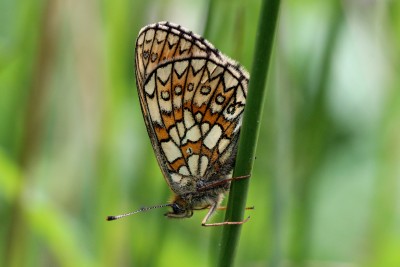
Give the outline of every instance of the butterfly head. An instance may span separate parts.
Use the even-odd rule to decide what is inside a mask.
[[[172,203],[171,202],[170,206],[173,210],[168,212],[164,215],[170,218],[187,218],[192,217],[193,213],[193,209],[188,200],[186,200],[180,196],[176,196]]]

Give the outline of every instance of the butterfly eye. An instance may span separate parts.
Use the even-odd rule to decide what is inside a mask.
[[[179,214],[187,212],[183,209],[181,209],[179,205],[175,203],[171,206],[173,210],[174,215],[175,214]]]

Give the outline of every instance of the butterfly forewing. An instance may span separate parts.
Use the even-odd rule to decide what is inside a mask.
[[[221,54],[209,43],[200,36],[185,30],[178,25],[167,22],[159,22],[161,23],[152,24],[145,27],[140,31],[136,44],[136,53],[135,57],[136,61],[137,81],[139,85],[143,83],[148,74],[157,67],[161,63],[173,59],[184,58],[188,58],[192,56],[207,56],[215,59],[216,60],[222,60]]]

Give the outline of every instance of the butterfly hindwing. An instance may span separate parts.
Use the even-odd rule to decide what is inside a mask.
[[[159,65],[150,72],[139,94],[146,123],[158,161],[168,183],[174,192],[180,194],[194,190],[198,180],[206,181],[225,177],[232,169],[236,150],[237,139],[246,97],[247,77],[227,62],[215,62],[212,58],[195,56],[197,57],[173,59]]]

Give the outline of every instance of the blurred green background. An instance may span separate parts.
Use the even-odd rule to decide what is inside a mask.
[[[164,217],[165,209],[155,210],[113,222],[106,222],[105,217],[168,201],[170,193],[156,162],[140,111],[134,76],[134,45],[139,29],[148,24],[165,20],[177,23],[197,33],[202,34],[227,55],[238,60],[248,69],[251,65],[261,0],[237,1],[194,1],[180,0],[156,1],[0,0],[0,266],[210,266],[216,261],[222,228],[204,228],[199,225],[206,211],[199,211],[189,220],[169,220]],[[400,1],[357,0],[349,1],[287,0],[282,3],[256,160],[251,180],[248,202],[255,210],[245,212],[252,217],[242,230],[236,266],[400,267],[400,259]],[[223,221],[222,211],[212,221]]]

